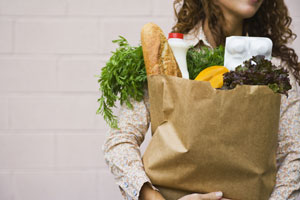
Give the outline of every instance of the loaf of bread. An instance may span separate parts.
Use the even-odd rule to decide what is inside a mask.
[[[167,39],[164,34],[160,27],[153,23],[149,23],[144,25],[141,32],[141,38],[143,53],[146,69],[147,75],[161,74],[182,77],[182,75],[171,48],[168,43]]]

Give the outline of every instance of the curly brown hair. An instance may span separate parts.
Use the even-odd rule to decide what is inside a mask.
[[[243,29],[243,35],[246,35],[247,32],[249,36],[269,37],[273,42],[273,46],[272,57],[278,57],[286,64],[293,74],[300,86],[300,63],[298,63],[298,57],[294,49],[288,47],[287,44],[295,40],[297,36],[290,28],[292,20],[289,15],[288,10],[283,0],[264,0],[261,6],[257,12],[253,17],[244,20]],[[222,24],[226,23],[225,19],[220,7],[212,1],[202,0],[174,0],[174,10],[177,21],[175,25],[172,29],[173,32],[188,33],[200,24],[206,20],[217,46],[225,44],[225,39],[227,35]]]

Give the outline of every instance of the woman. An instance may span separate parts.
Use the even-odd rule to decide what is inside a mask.
[[[225,37],[235,35],[244,35],[266,37],[270,38],[273,42],[273,61],[286,67],[289,71],[292,88],[289,92],[289,97],[282,96],[280,121],[279,140],[277,155],[277,164],[278,170],[276,180],[276,184],[272,194],[269,200],[295,200],[299,194],[300,186],[300,93],[299,85],[300,81],[300,68],[298,62],[298,58],[293,49],[287,47],[286,44],[296,37],[289,28],[291,21],[286,7],[283,0],[183,0],[175,0],[174,4],[177,22],[173,29],[174,32],[184,33],[186,40],[195,46],[200,47],[203,45],[214,47],[225,43]],[[157,188],[154,187],[144,171],[139,148],[144,139],[145,134],[149,126],[150,119],[149,110],[149,102],[147,92],[145,92],[144,101],[140,102],[132,101],[134,108],[133,110],[128,109],[126,105],[122,106],[119,118],[119,124],[120,130],[110,130],[110,134],[103,146],[106,161],[110,168],[125,199],[130,199],[157,200],[164,199]],[[179,200],[223,199],[221,190],[207,194],[194,194],[183,197]]]

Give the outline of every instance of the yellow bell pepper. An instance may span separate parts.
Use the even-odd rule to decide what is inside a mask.
[[[222,66],[211,66],[201,71],[195,79],[195,80],[200,81],[209,81],[211,84],[213,88],[221,88],[223,85],[223,74],[229,72],[229,71],[226,67]]]

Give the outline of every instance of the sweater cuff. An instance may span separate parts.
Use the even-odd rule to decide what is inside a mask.
[[[160,192],[151,182],[149,179],[150,178],[147,178],[145,179],[138,184],[138,195],[137,196],[139,200],[141,190],[144,184],[145,184],[149,183],[150,187],[154,190]]]
[[[146,176],[138,177],[130,177],[130,179],[126,179],[129,177],[124,177],[118,181],[117,182],[118,186],[119,184],[120,189],[124,190],[126,194],[129,198],[127,199],[138,200],[140,195],[141,189],[144,184],[148,182],[152,188],[153,189],[159,192],[159,190],[154,186],[153,185],[148,177],[145,175]]]

